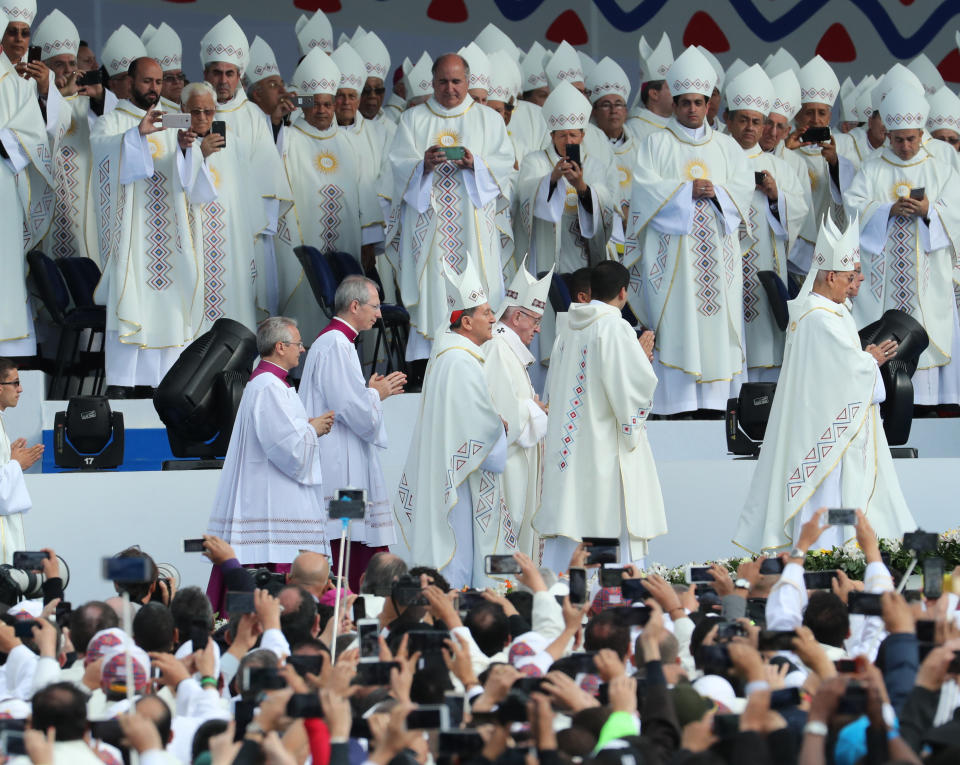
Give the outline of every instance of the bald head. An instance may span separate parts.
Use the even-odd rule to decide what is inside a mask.
[[[434,98],[443,107],[449,109],[460,105],[466,97],[469,83],[469,66],[466,60],[458,54],[450,53],[441,56],[433,63],[433,80]]]
[[[289,583],[299,585],[316,597],[320,597],[326,590],[329,582],[329,562],[326,556],[316,552],[302,552],[294,559],[288,579]]]

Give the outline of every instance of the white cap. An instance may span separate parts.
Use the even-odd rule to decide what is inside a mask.
[[[780,47],[774,55],[765,63],[763,67],[768,76],[772,79],[777,75],[785,71],[792,71],[795,75],[800,71],[800,66],[796,59],[787,51]]]
[[[406,91],[408,100],[421,96],[433,94],[433,79],[432,70],[433,62],[430,56],[424,51],[413,67],[406,76]]]
[[[390,73],[390,54],[378,35],[371,31],[367,31],[364,35],[360,36],[355,35],[352,44],[353,49],[358,53],[363,60],[367,77],[375,77],[386,81]]]
[[[854,101],[853,108],[854,119],[858,121],[865,122],[869,119],[873,111],[871,103],[871,94],[878,81],[873,75],[867,75],[858,86],[853,97]]]
[[[441,261],[445,279],[447,308],[451,313],[476,307],[488,302],[488,298],[479,276],[468,252],[466,259],[463,262],[463,271],[459,274],[451,269],[445,260]]]
[[[314,47],[319,47],[328,54],[333,52],[333,34],[332,27],[324,12],[318,9],[296,33],[301,55],[305,55]]]
[[[208,31],[201,40],[201,62],[204,67],[213,62],[223,62],[236,65],[242,75],[245,70],[249,57],[249,47],[247,38],[237,22],[229,14]]]
[[[553,55],[545,63],[544,68],[550,88],[552,89],[564,82],[585,82],[582,65],[575,49],[565,41],[560,43]]]
[[[582,70],[584,74],[584,82],[586,83],[596,65],[596,61],[582,51],[578,50],[577,53],[580,60]]]
[[[542,316],[545,310],[554,270],[554,266],[541,280],[536,278],[526,269],[526,257],[525,255],[522,264],[505,291],[505,298],[498,309],[497,318],[501,317],[507,308],[513,306],[519,307]]]
[[[931,60],[922,52],[906,66],[908,69],[915,74],[922,84],[927,95],[931,95],[945,85],[944,81],[942,76]]]
[[[152,23],[148,23],[141,34],[140,38],[144,45],[146,46],[149,41],[158,29]]]
[[[839,93],[840,84],[833,70],[822,57],[816,55],[800,69],[798,77],[801,90],[801,103],[822,103],[832,107]]]
[[[292,86],[300,95],[323,94],[335,96],[340,82],[340,71],[332,57],[328,55],[317,45],[302,60],[295,71],[292,80]]]
[[[769,113],[773,100],[773,87],[769,78],[758,64],[753,64],[726,84],[725,92],[728,110],[748,110],[761,113],[765,117]]]
[[[590,103],[577,88],[568,82],[562,82],[553,89],[542,106],[542,114],[547,123],[549,131],[573,129],[585,129],[592,109]]]
[[[37,9],[36,0],[3,0],[0,3],[0,9],[5,12],[8,22],[20,22],[25,24],[31,26],[36,15]]]
[[[738,58],[725,70],[724,83],[728,85],[732,80],[748,68],[748,66],[742,59]]]
[[[924,93],[913,88],[895,88],[886,94],[880,106],[880,114],[884,125],[888,131],[903,129],[924,129],[930,108]]]
[[[698,93],[710,98],[716,83],[716,72],[709,61],[697,47],[689,45],[672,64],[667,74],[668,85],[672,95],[677,96],[689,93]]]
[[[521,62],[522,92],[548,87],[548,79],[544,67],[544,62],[546,51],[540,43],[535,41]]]
[[[669,38],[665,31],[655,48],[651,48],[642,35],[639,41],[638,45],[641,73],[641,82],[665,80],[670,67],[674,60],[672,48]]]
[[[107,40],[101,53],[101,60],[110,77],[126,73],[133,61],[139,58],[147,56],[146,49],[138,36],[125,25],[121,25],[118,29],[113,32]]]
[[[800,86],[795,73],[791,70],[787,70],[770,78],[773,95],[773,99],[771,104],[770,113],[780,114],[791,121],[800,110]]]
[[[842,233],[835,225],[828,214],[822,218],[812,260],[811,271],[824,270],[843,272],[853,271],[856,264],[860,262],[859,239],[859,219],[855,216],[848,224],[846,229]]]
[[[182,69],[182,43],[177,33],[168,25],[164,21],[154,32],[145,44],[147,55],[156,60],[160,65],[163,71]]]
[[[489,56],[497,51],[505,51],[516,60],[520,58],[522,52],[509,36],[491,22],[478,34],[474,41],[485,53]]]
[[[941,129],[948,129],[960,133],[960,98],[944,85],[935,93],[928,97],[929,111],[927,122],[927,129],[931,131]]]
[[[723,89],[725,70],[715,55],[703,46],[699,45],[696,47],[704,57],[710,64],[714,71],[716,76],[714,88]]]
[[[366,68],[362,59],[349,43],[343,43],[330,55],[340,72],[339,88],[354,89],[359,95],[363,88],[366,81]]]
[[[248,67],[243,75],[248,87],[270,76],[280,75],[280,71],[272,48],[261,37],[256,36],[250,45]]]
[[[897,61],[885,74],[871,92],[871,104],[873,111],[879,111],[882,101],[888,93],[895,89],[904,89],[917,91],[922,94],[925,92],[919,78],[911,71]]]
[[[73,22],[59,10],[55,9],[32,31],[31,44],[41,47],[41,59],[45,60],[61,54],[69,54],[76,55],[79,47],[79,34]]]
[[[515,73],[511,67],[512,61],[509,52],[504,50],[497,50],[487,55],[489,68],[488,100],[507,103],[514,94],[515,84]]]
[[[593,104],[603,96],[613,94],[618,95],[627,101],[631,90],[629,80],[623,69],[612,59],[604,56],[588,77],[586,85],[590,95],[590,100]]]
[[[482,49],[474,42],[470,42],[467,46],[463,47],[457,53],[466,60],[470,71],[468,89],[473,89],[477,88],[489,91],[490,86],[489,61]]]

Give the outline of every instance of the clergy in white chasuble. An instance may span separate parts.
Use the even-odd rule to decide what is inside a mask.
[[[591,273],[592,302],[571,304],[551,362],[549,384],[550,408],[544,450],[543,490],[540,506],[532,521],[534,531],[544,539],[543,565],[562,571],[568,566],[572,551],[585,535],[620,538],[621,562],[644,561],[648,540],[668,532],[660,486],[645,429],[658,380],[633,328],[620,315],[626,301],[630,273],[617,261],[602,261]]]
[[[163,72],[153,59],[138,59],[130,100],[122,99],[114,110],[96,121],[91,139],[98,180],[100,242],[104,260],[103,276],[94,297],[107,308],[106,373],[108,386],[158,385],[183,348],[199,334],[203,297],[202,266],[189,232],[187,202],[176,167],[177,131],[162,128],[157,104]]]
[[[513,172],[513,151],[502,119],[495,112],[476,103],[467,93],[468,76],[463,58],[451,53],[440,57],[434,64],[433,97],[403,113],[388,154],[394,184],[393,201],[394,208],[386,236],[387,255],[398,260],[401,297],[411,316],[411,331],[406,354],[408,360],[427,358],[434,335],[448,317],[444,299],[443,262],[459,274],[470,261],[481,278],[483,288],[492,299],[499,300],[503,291],[500,239],[496,223],[499,196],[510,195],[508,178]],[[464,150],[462,159],[447,159],[444,149]]]
[[[437,567],[454,588],[466,586],[481,588],[495,583],[485,572],[484,560],[486,555],[515,553],[518,546],[517,532],[507,508],[501,482],[507,454],[507,434],[487,388],[482,344],[490,339],[495,317],[473,265],[466,265],[462,275],[447,268],[447,328],[439,328],[426,369],[418,417],[393,506],[402,540],[399,553],[411,564]]]
[[[665,31],[656,47],[651,47],[642,36],[638,42],[641,73],[641,82],[628,115],[625,128],[637,142],[665,127],[673,114],[672,94],[666,78],[670,67],[674,61],[671,43]]]
[[[855,217],[843,234],[825,217],[813,258],[811,272],[799,296],[788,303],[790,318],[782,366],[764,443],[733,541],[750,552],[788,548],[797,540],[800,528],[820,506],[861,508],[880,538],[897,538],[916,527],[901,491],[877,406],[886,396],[878,367],[895,353],[895,342],[862,348],[853,319],[843,303],[856,276],[854,269],[859,258],[859,222]],[[818,547],[841,545],[853,534],[851,529],[833,525],[819,538]]]
[[[257,324],[256,281],[267,277],[257,271],[255,249],[255,237],[265,230],[268,224],[262,201],[247,176],[248,159],[243,153],[243,145],[227,127],[224,137],[210,130],[216,115],[216,93],[207,82],[189,84],[182,92],[183,102],[182,111],[191,115],[191,128],[186,132],[189,148],[177,152],[178,171],[189,201],[188,218],[192,238],[203,267],[203,299],[201,333],[207,331],[217,319],[226,317],[239,322],[254,332]]]
[[[739,226],[746,216],[754,187],[753,175],[737,142],[715,131],[705,122],[708,94],[713,91],[714,70],[698,50],[690,47],[675,61],[668,79],[676,100],[675,117],[664,129],[640,142],[623,263],[631,270],[630,306],[641,323],[657,332],[653,366],[659,381],[653,406],[655,413],[669,414],[700,409],[723,410],[729,397],[736,395],[745,372],[742,342],[743,288]]]
[[[926,328],[930,341],[913,376],[915,405],[960,404],[960,362],[954,357],[960,353],[960,337],[952,279],[960,233],[960,178],[946,163],[940,162],[922,146],[922,127],[926,118],[926,101],[921,93],[905,90],[887,94],[879,109],[888,129],[889,146],[864,164],[844,198],[851,213],[861,216],[861,244],[865,285],[853,303],[853,314],[859,328],[880,318],[885,310],[898,309],[911,315]]]

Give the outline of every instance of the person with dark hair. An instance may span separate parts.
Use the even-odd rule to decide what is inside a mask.
[[[147,603],[135,615],[132,623],[134,643],[147,652],[169,653],[173,651],[177,633],[171,611],[160,603]],[[185,634],[189,638],[189,628]]]
[[[483,653],[488,657],[492,657],[503,651],[510,642],[511,636],[507,617],[502,607],[498,603],[486,602],[477,605],[468,612],[464,625],[469,629],[474,641]]]
[[[386,552],[381,552],[372,557],[363,574],[359,593],[366,594],[373,594],[388,593],[393,582],[408,572],[407,564],[403,559],[396,555]]]
[[[149,602],[158,586],[167,587],[166,582],[160,585],[158,568],[152,557],[137,545],[133,545],[116,554],[115,558],[124,559],[142,559],[146,561],[147,579],[141,582],[114,582],[114,589],[119,593],[128,592],[132,604],[141,605]]]
[[[641,37],[639,44],[641,71],[641,84],[638,104],[635,98],[624,128],[632,134],[637,143],[651,134],[665,127],[673,113],[673,103],[670,88],[665,78],[673,60],[672,46],[665,31],[654,49]]]
[[[634,330],[622,317],[630,276],[624,265],[608,259],[595,266],[591,274],[591,303],[570,305],[567,329],[552,358],[548,400],[553,403],[548,417],[542,502],[531,525],[545,540],[542,564],[556,571],[565,570],[578,543],[585,535],[620,538],[622,562],[643,561],[649,539],[667,532],[663,502],[655,466],[644,426],[658,382],[650,363],[653,333],[639,339]]]
[[[295,585],[288,585],[281,590],[278,597],[283,608],[281,616],[281,630],[290,645],[296,644],[316,637],[319,633],[319,622],[316,602],[309,592],[303,588]]]
[[[595,616],[587,623],[584,634],[584,650],[588,652],[595,652],[605,648],[615,651],[619,658],[626,663],[632,655],[632,646],[630,640],[630,628],[619,622],[616,615],[611,610],[604,610]]]
[[[34,694],[31,700],[30,728],[46,734],[49,729],[53,729],[55,737],[53,762],[74,763],[78,765],[104,765],[84,740],[88,727],[87,722],[86,695],[71,682],[59,682],[47,686]]]
[[[444,592],[449,592],[451,587],[446,578],[435,568],[427,566],[416,566],[411,568],[408,572],[409,576],[419,579],[422,575],[426,575],[428,585],[432,585],[436,586]]]
[[[189,639],[190,631],[193,626],[203,625],[207,631],[213,631],[214,622],[212,606],[204,591],[200,587],[194,586],[179,588],[170,604],[169,608],[177,634],[176,639],[177,647]]]
[[[849,613],[846,605],[838,596],[831,592],[817,591],[810,595],[803,618],[803,625],[810,628],[818,642],[827,645],[840,648],[849,635]]]
[[[85,670],[85,657],[91,638],[98,632],[119,626],[119,618],[117,612],[108,604],[102,601],[90,601],[71,611],[66,624],[70,632],[70,638],[76,652],[76,658],[70,666],[62,669],[60,675],[61,679],[79,685],[82,681]]]

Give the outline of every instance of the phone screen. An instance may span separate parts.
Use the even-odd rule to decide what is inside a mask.
[[[360,658],[365,659],[374,658],[379,656],[379,638],[380,628],[379,621],[374,619],[364,619],[357,623]]]
[[[943,559],[938,557],[929,557],[923,560],[923,594],[925,598],[932,599],[936,599],[940,598],[942,594],[943,576],[945,563]]]
[[[194,539],[183,539],[183,553],[200,553],[204,552],[204,538],[196,538]]]
[[[519,564],[512,555],[487,555],[485,561],[485,573],[490,574],[513,574],[521,572]]]
[[[245,613],[254,613],[254,593],[245,591],[228,591],[226,599],[226,610],[228,614]]]
[[[573,604],[583,604],[586,599],[586,574],[585,569],[579,568],[571,568],[569,571],[569,588],[570,602]]]

